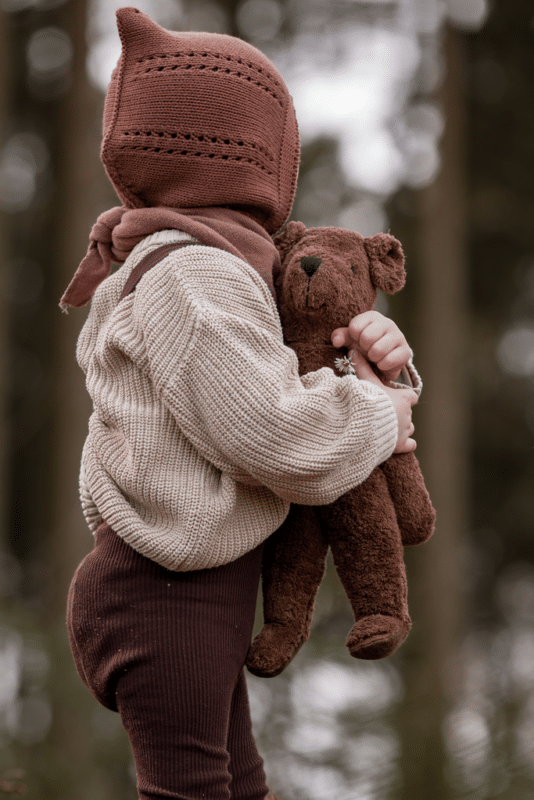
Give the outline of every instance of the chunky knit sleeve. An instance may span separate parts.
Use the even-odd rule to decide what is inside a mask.
[[[102,522],[102,517],[92,497],[83,467],[83,462],[79,477],[79,491],[82,511],[89,528],[93,534]]]
[[[397,433],[396,415],[388,396],[380,388],[350,376],[339,378],[327,367],[299,378],[296,354],[284,345],[277,310],[266,286],[256,272],[241,260],[213,248],[194,246],[174,254],[144,277],[133,298],[131,321],[143,339],[144,364],[158,393],[193,447],[209,462],[238,482],[264,486],[286,501],[320,505],[328,503],[367,478],[371,471],[394,452]]]

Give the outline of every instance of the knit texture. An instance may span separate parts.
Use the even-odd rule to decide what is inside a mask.
[[[122,53],[108,90],[104,114],[104,135],[101,157],[110,178],[125,206],[132,208],[159,206],[175,208],[197,208],[211,206],[232,206],[251,214],[270,233],[277,232],[288,218],[295,190],[299,159],[298,130],[291,98],[280,74],[262,52],[236,37],[211,33],[166,31],[137,9],[123,8],[117,11],[117,22],[122,44]]]
[[[105,524],[96,533],[95,546],[76,571],[68,596],[67,621],[70,643],[79,676],[98,701],[107,708],[119,712],[133,751],[140,800],[264,800],[267,793],[263,764],[253,737],[243,665],[250,643],[257,598],[262,550],[261,546],[234,562],[216,569],[174,574],[135,552]]]
[[[188,240],[189,236],[175,230],[152,234],[135,248],[123,267],[102,283],[94,297],[88,318],[79,338],[77,353],[94,406],[82,459],[81,482],[82,507],[93,532],[102,519],[138,551],[169,569],[184,571],[219,566],[253,549],[283,523],[291,502],[314,505],[328,504],[368,476],[374,467],[392,454],[397,436],[396,414],[388,397],[380,388],[350,376],[339,378],[327,367],[300,377],[296,354],[284,344],[278,312],[266,284],[247,263],[223,251],[198,245],[175,251],[143,277],[133,294],[118,302],[130,272],[149,250],[171,241]]]
[[[278,253],[269,234],[253,219],[233,209],[225,208],[214,208],[177,210],[160,207],[141,209],[127,209],[123,207],[116,207],[101,214],[91,231],[89,248],[61,299],[60,306],[66,312],[69,306],[80,307],[88,303],[99,285],[111,273],[111,262],[123,263],[135,245],[154,232],[170,229],[175,229],[187,232],[199,242],[208,246],[221,248],[246,261],[262,276],[275,298],[274,282],[278,274],[280,265]]]
[[[101,213],[91,232],[89,249],[59,303],[62,310],[85,305],[111,270],[111,259],[122,264],[137,242],[153,232],[174,228],[187,232],[203,244],[224,249],[250,263],[266,281],[274,296],[273,283],[279,268],[279,257],[270,235],[283,226],[289,216],[296,186],[300,152],[298,130],[291,98],[277,69],[260,51],[238,38],[217,34],[167,31],[135,8],[118,9],[117,22],[122,44],[121,56],[110,80],[104,110],[101,160],[124,206]]]

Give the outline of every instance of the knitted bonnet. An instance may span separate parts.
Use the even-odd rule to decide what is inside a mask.
[[[220,34],[166,31],[137,9],[128,7],[117,10],[117,21],[122,44],[122,53],[108,89],[104,113],[104,135],[101,156],[108,175],[126,208],[163,206],[177,208],[233,207],[250,215],[271,234],[280,229],[289,216],[296,186],[299,157],[298,129],[291,99],[283,80],[271,62],[259,50],[237,38]]]
[[[300,153],[298,131],[292,100],[283,81],[273,64],[257,49],[237,38],[219,34],[167,31],[135,8],[125,7],[116,12],[123,51],[111,79],[104,108],[102,162],[124,206],[102,212],[91,231],[89,248],[61,299],[61,310],[87,305],[99,284],[110,274],[112,261],[123,263],[137,243],[155,231],[177,229],[190,234],[202,245],[220,248],[248,262],[262,276],[275,298],[274,281],[281,262],[271,236],[287,222],[295,192]]]

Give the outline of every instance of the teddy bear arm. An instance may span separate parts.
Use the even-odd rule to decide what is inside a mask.
[[[288,516],[282,525],[265,543],[262,564],[262,584],[264,625],[254,640],[248,654],[246,664],[249,671],[260,677],[272,677],[282,672],[309,637],[316,595],[324,574],[328,546],[321,529],[320,519],[315,507],[291,505]]]
[[[407,546],[423,543],[428,540],[434,531],[436,514],[429,496],[417,458],[413,452],[393,455],[381,465],[396,512],[403,545]]]

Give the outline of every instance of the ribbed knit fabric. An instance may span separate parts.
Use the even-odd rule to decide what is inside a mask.
[[[362,481],[393,452],[397,433],[396,415],[388,397],[380,388],[351,376],[339,377],[328,367],[299,378],[296,354],[284,345],[279,316],[267,285],[249,265],[224,251],[195,245],[174,252],[143,277],[133,294],[118,302],[130,272],[152,247],[189,238],[176,230],[150,235],[135,248],[125,265],[100,285],[78,342],[78,360],[85,372],[94,407],[82,459],[81,486],[82,507],[93,532],[103,519],[139,552],[170,569],[185,571],[214,567],[235,560],[265,540],[283,522],[291,503],[326,505]]]
[[[136,245],[152,233],[172,229],[187,232],[200,243],[225,250],[250,264],[266,282],[274,298],[276,294],[274,284],[280,269],[280,258],[272,239],[262,227],[251,218],[240,212],[226,208],[174,210],[160,207],[145,209],[129,209],[117,207],[109,210],[100,215],[91,231],[89,248],[87,254],[80,264],[61,299],[60,306],[66,313],[69,306],[80,307],[87,304],[102,281],[110,275],[112,261],[123,263]]]
[[[291,98],[280,73],[264,54],[239,38],[213,33],[164,30],[138,9],[126,7],[117,10],[117,23],[123,51],[107,92],[103,123],[104,133],[101,157],[107,172],[124,205],[130,208],[165,206],[171,208],[200,208],[210,206],[231,206],[252,214],[271,235],[280,229],[289,216],[297,179],[299,156],[298,128]]]
[[[135,552],[105,524],[96,533],[94,550],[83,560],[74,577],[69,594],[67,618],[70,642],[78,673],[97,700],[107,708],[118,711],[131,743],[137,774],[140,800],[264,800],[267,794],[262,760],[254,744],[243,666],[251,638],[261,563],[261,546],[231,564],[212,570],[184,573],[171,572]]]
[[[101,158],[112,183],[125,207],[103,212],[91,232],[90,247],[61,300],[61,308],[85,306],[99,284],[110,272],[111,258],[121,264],[141,238],[157,231],[173,228],[186,231],[206,245],[227,250],[245,260],[264,277],[274,296],[273,278],[280,261],[271,237],[288,219],[296,187],[300,152],[298,129],[292,101],[281,75],[263,53],[239,38],[213,33],[165,30],[136,8],[119,8],[116,21],[122,44],[121,56],[110,80],[104,110]]]

